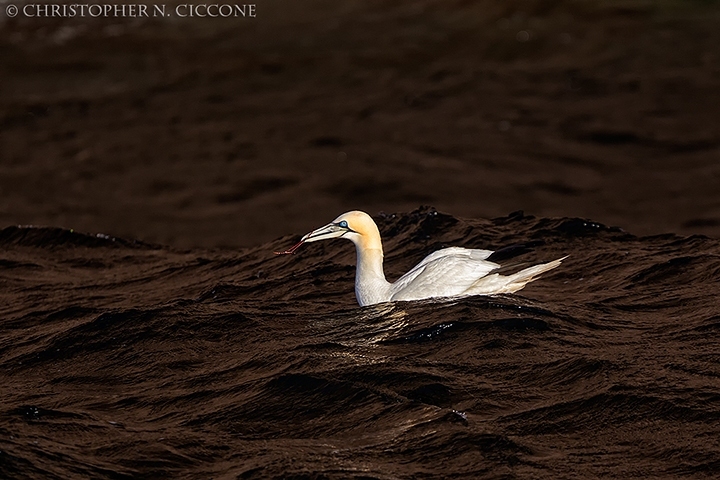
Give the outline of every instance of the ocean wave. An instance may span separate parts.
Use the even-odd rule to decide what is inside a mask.
[[[4,386],[0,475],[7,477],[190,478],[218,476],[327,478],[411,478],[419,476],[493,477],[498,475],[550,477],[589,457],[603,460],[594,470],[599,477],[627,470],[660,476],[709,472],[720,455],[717,444],[706,441],[720,433],[717,348],[720,241],[705,237],[637,236],[587,220],[537,218],[518,213],[492,220],[458,219],[425,207],[409,213],[376,217],[386,244],[389,276],[397,276],[434,249],[450,245],[499,250],[503,262],[517,266],[570,254],[569,259],[518,294],[357,307],[354,297],[354,250],[344,241],[307,245],[296,255],[279,258],[271,254],[296,239],[293,235],[245,250],[178,250],[125,239],[100,237],[61,229],[8,227],[0,231],[0,284],[2,288],[0,359]]]

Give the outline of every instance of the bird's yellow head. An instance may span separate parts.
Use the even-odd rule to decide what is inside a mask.
[[[360,211],[351,211],[341,215],[329,224],[313,231],[309,233],[302,238],[302,242],[310,242],[333,238],[345,238],[350,240],[362,249],[377,249],[382,250],[381,238],[377,226],[371,217],[367,213]]]

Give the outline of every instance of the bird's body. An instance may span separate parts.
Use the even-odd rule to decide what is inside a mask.
[[[557,267],[564,258],[527,268],[515,274],[506,276],[491,272],[499,268],[499,264],[486,260],[494,251],[455,247],[445,248],[429,255],[407,273],[391,284],[386,280],[383,268],[383,252],[380,234],[376,224],[368,214],[358,211],[351,211],[340,216],[331,223],[304,236],[299,244],[284,253],[291,253],[303,243],[332,238],[347,238],[355,244],[357,255],[355,290],[357,301],[362,306],[385,302],[417,300],[439,297],[455,297],[475,295],[487,295],[516,292],[540,274]]]

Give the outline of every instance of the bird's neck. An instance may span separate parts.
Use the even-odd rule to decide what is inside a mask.
[[[381,249],[370,249],[358,247],[357,249],[357,278],[378,279],[385,280],[383,268],[383,253]]]
[[[386,280],[383,269],[383,252],[381,248],[367,248],[363,245],[356,245],[357,257],[357,262],[355,287],[357,300],[361,306],[388,301],[389,300],[390,283]]]

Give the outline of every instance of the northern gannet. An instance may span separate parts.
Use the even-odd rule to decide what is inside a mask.
[[[383,252],[381,238],[377,225],[367,213],[360,211],[351,211],[341,215],[332,222],[303,236],[300,242],[284,252],[274,252],[279,255],[293,253],[304,243],[334,238],[345,238],[355,243],[357,255],[355,290],[357,301],[361,307],[385,302],[418,300],[439,297],[458,297],[476,295],[488,295],[517,292],[543,272],[557,268],[566,257],[530,267],[508,276],[489,273],[502,266],[487,259],[494,251],[451,247],[439,250],[429,255],[407,273],[393,283],[387,282],[383,269]]]

